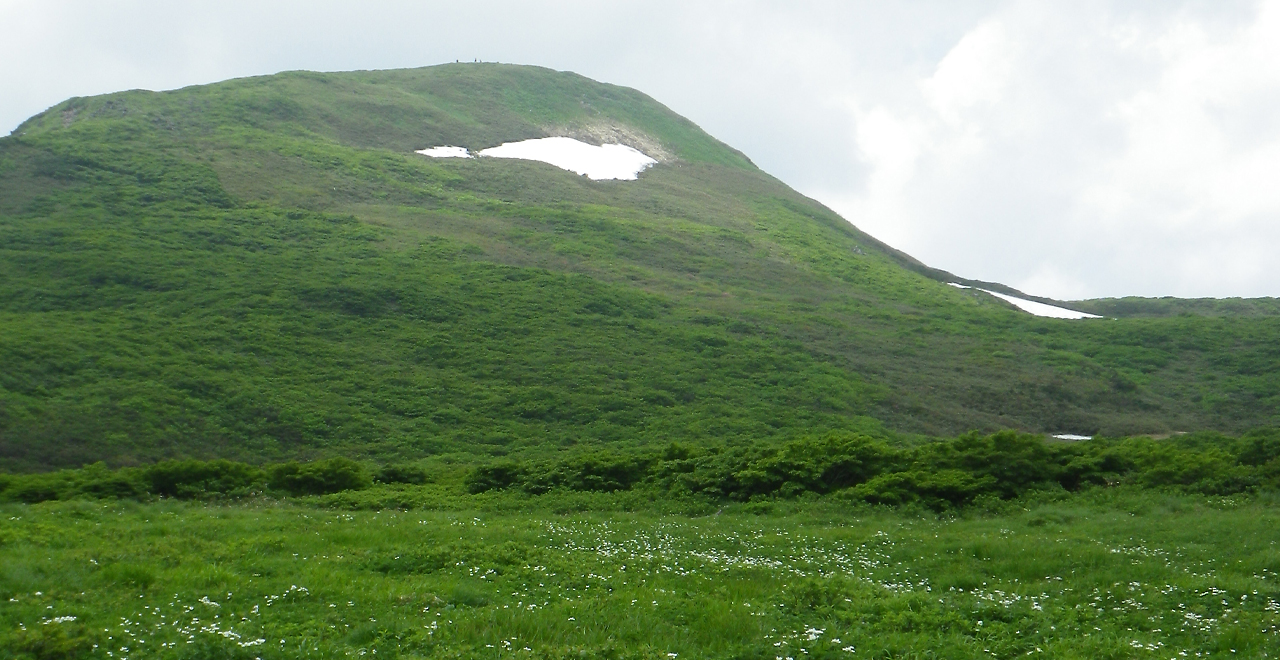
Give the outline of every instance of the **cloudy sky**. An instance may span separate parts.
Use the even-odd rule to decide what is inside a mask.
[[[0,134],[66,97],[137,88],[158,90],[294,69],[329,70],[412,67],[463,59],[539,64],[641,89],[744,152],[765,170],[836,210],[862,229],[938,268],[1060,299],[1109,296],[1280,296],[1280,0],[1144,1],[1129,2],[984,0],[923,2],[482,1],[216,2],[0,0]]]

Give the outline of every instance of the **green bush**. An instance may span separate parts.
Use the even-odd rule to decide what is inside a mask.
[[[1002,431],[989,435],[970,433],[950,441],[923,446],[919,452],[916,461],[923,469],[956,470],[968,473],[978,480],[989,479],[994,489],[1003,497],[1012,497],[1034,486],[1055,481],[1060,470],[1055,454],[1042,436],[1023,434],[1013,431]]]
[[[613,452],[597,452],[560,461],[526,472],[521,484],[522,488],[528,492],[538,494],[560,489],[587,492],[612,492],[629,489],[646,477],[652,459]]]
[[[935,510],[941,510],[970,503],[979,496],[997,490],[998,482],[993,476],[977,476],[969,472],[953,469],[936,470],[915,470],[882,474],[849,490],[848,494],[853,498],[875,504],[892,505],[919,503]]]
[[[877,504],[920,504],[936,509],[969,505],[980,497],[1004,501],[1036,490],[1068,490],[1124,484],[1211,494],[1231,494],[1280,485],[1280,439],[1274,430],[1254,431],[1237,441],[1212,433],[1199,433],[1164,441],[1150,438],[1100,439],[1075,443],[1048,443],[1042,436],[1006,431],[983,435],[976,432],[911,448],[896,448],[861,434],[838,432],[801,438],[779,445],[767,443],[700,450],[674,444],[649,454],[611,450],[539,462],[503,462],[475,468],[465,480],[470,493],[515,487],[535,495],[556,490],[609,492],[644,487],[661,493],[743,501],[765,498],[834,493]]]
[[[469,473],[463,482],[469,493],[476,494],[493,490],[499,490],[511,487],[520,481],[524,474],[524,466],[515,462],[507,461],[494,464],[478,466]]]
[[[387,484],[413,484],[418,485],[426,483],[428,479],[426,471],[419,467],[408,465],[388,465],[381,468],[374,477],[375,482]]]
[[[1280,459],[1280,429],[1255,429],[1243,435],[1236,444],[1235,451],[1239,464],[1251,466],[1262,466]]]
[[[786,443],[777,451],[755,460],[732,476],[737,483],[732,489],[734,496],[744,499],[757,495],[780,494],[790,496],[805,492],[825,493],[859,484],[873,477],[897,459],[897,453],[890,448],[865,436],[847,433],[832,433],[816,438],[807,438]]]
[[[765,442],[726,447],[693,447],[673,443],[661,449],[608,448],[528,461],[506,460],[473,468],[464,478],[463,487],[471,494],[507,489],[538,495],[553,493],[607,493],[638,490],[637,497],[695,498],[705,503],[728,500],[751,501],[840,493],[840,497],[887,505],[915,503],[937,509],[969,505],[981,497],[996,503],[1035,492],[1124,485],[1142,488],[1225,495],[1280,487],[1280,431],[1262,428],[1235,439],[1208,432],[1161,440],[1139,437],[1064,443],[1047,442],[1039,436],[1006,431],[985,435],[974,433],[911,447],[895,447],[865,435],[841,431],[805,437],[780,444]],[[31,503],[80,497],[102,499],[161,497],[192,498],[247,495],[263,488],[298,497],[362,489],[374,483],[421,485],[429,482],[427,471],[413,465],[387,464],[371,475],[358,463],[344,457],[309,463],[290,462],[262,468],[226,460],[168,460],[143,468],[108,469],[103,463],[51,473],[0,476],[0,500]],[[407,502],[423,502],[419,490],[399,489],[395,497]]]
[[[169,497],[194,498],[215,494],[226,494],[239,490],[249,488],[262,481],[263,475],[260,469],[246,464],[224,460],[205,461],[186,460],[182,461],[163,461],[144,469],[144,478],[153,494]]]
[[[22,478],[17,478],[12,481],[7,489],[2,493],[5,500],[31,504],[60,499],[69,489],[67,482],[56,474],[28,475]]]
[[[271,468],[269,484],[272,488],[286,492],[292,495],[319,495],[366,488],[371,484],[371,480],[361,465],[347,458],[337,457],[327,460],[301,464],[293,462],[277,465]]]

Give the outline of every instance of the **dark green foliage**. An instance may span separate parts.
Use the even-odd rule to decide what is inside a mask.
[[[17,632],[6,642],[9,646],[8,651],[0,651],[0,657],[12,658],[16,660],[76,660],[80,658],[89,658],[103,636],[79,624],[70,625],[37,625],[30,629]],[[0,644],[6,643],[4,637],[0,637]]]
[[[523,465],[509,461],[503,461],[494,464],[478,466],[469,473],[464,481],[468,492],[475,494],[510,487],[518,483],[526,471]]]
[[[792,495],[804,492],[824,493],[862,483],[898,460],[900,453],[868,437],[851,434],[831,433],[818,438],[794,441],[785,444],[775,452],[765,451],[763,456],[743,469],[734,472],[732,478],[738,483],[733,492],[738,497],[775,494]]]
[[[261,467],[226,460],[200,461],[196,460],[164,461],[142,468],[109,469],[105,464],[97,463],[81,469],[32,474],[0,475],[0,501],[32,503],[54,500],[83,499],[147,499],[153,497],[206,500],[227,498],[235,499],[267,493],[273,489],[283,495],[320,495],[368,487],[372,482],[363,466],[349,459],[339,458],[307,463],[292,462]],[[402,466],[386,468],[379,474],[381,483],[424,483],[426,474],[420,469]]]
[[[978,476],[968,471],[944,468],[940,469],[920,469],[882,474],[847,491],[852,498],[872,503],[892,506],[918,503],[937,510],[970,503],[980,495],[991,493],[998,490],[998,482],[990,476]]]
[[[859,434],[834,432],[778,444],[762,443],[741,447],[693,448],[673,443],[658,451],[589,450],[540,460],[502,460],[466,468],[461,486],[471,495],[511,489],[527,494],[641,491],[658,498],[695,496],[715,501],[738,501],[832,494],[841,499],[888,505],[917,504],[938,510],[971,504],[981,498],[1012,499],[1036,490],[1074,490],[1121,485],[1219,495],[1280,489],[1280,446],[1275,429],[1259,429],[1236,438],[1206,432],[1160,440],[1148,437],[1106,438],[1070,443],[1045,441],[1044,437],[1007,431],[986,435],[970,433],[954,439],[901,447]],[[338,457],[309,463],[286,462],[261,468],[231,461],[166,461],[143,468],[109,469],[101,463],[77,470],[21,475],[0,475],[0,500],[31,503],[63,499],[143,499],[153,496],[200,499],[245,497],[267,492],[301,497],[364,489],[373,484],[423,485],[431,481],[425,468],[406,465],[382,466],[371,475],[361,463]]]
[[[136,473],[131,471],[125,472],[110,472],[103,463],[97,463],[79,471],[79,478],[76,487],[77,494],[95,498],[129,498],[136,497],[146,492],[144,485],[138,479]]]
[[[1280,456],[1280,429],[1257,429],[1244,434],[1240,439],[1235,451],[1243,465],[1257,466],[1266,465]]]
[[[1214,433],[1158,440],[1145,437],[1094,440],[1074,443],[1046,442],[1043,437],[1007,431],[986,435],[971,432],[956,439],[922,444],[913,448],[896,448],[862,435],[833,433],[772,445],[694,451],[675,445],[655,454],[594,453],[579,457],[537,462],[502,462],[475,467],[465,481],[472,494],[515,487],[534,495],[558,489],[573,491],[609,491],[646,488],[669,494],[689,493],[732,500],[837,493],[843,498],[885,505],[920,504],[937,510],[970,504],[981,497],[1011,499],[1035,490],[1077,490],[1091,486],[1128,484],[1146,488],[1169,488],[1207,494],[1229,494],[1276,487],[1280,448],[1271,429],[1250,432],[1237,441]]]
[[[543,493],[556,489],[580,491],[609,492],[629,489],[644,477],[652,463],[647,458],[610,452],[598,452],[555,461],[538,469],[528,470],[521,484],[525,491],[535,494]]]
[[[916,463],[927,468],[956,471],[972,475],[977,481],[994,487],[1002,497],[1012,497],[1033,487],[1055,481],[1060,469],[1054,450],[1042,437],[1008,431],[1004,431],[990,435],[983,435],[975,432],[964,435],[951,442],[929,445],[919,452]]]
[[[230,493],[247,490],[264,479],[261,469],[245,464],[224,460],[205,461],[185,460],[181,461],[164,461],[148,467],[143,472],[151,493],[162,496],[188,498]]]
[[[293,495],[319,495],[363,488],[371,484],[371,479],[360,464],[344,457],[336,457],[328,460],[302,464],[292,462],[273,466],[269,471],[269,483],[272,488],[278,489]]]
[[[382,466],[374,476],[373,480],[378,483],[391,484],[422,484],[427,482],[428,478],[427,472],[422,468],[410,465],[397,465]]]
[[[139,496],[147,492],[146,486],[139,481],[137,472],[133,470],[109,470],[105,464],[97,463],[78,470],[65,470],[56,472],[26,475],[12,475],[0,481],[0,500],[34,503],[45,501],[80,497],[101,498],[130,498]]]
[[[29,504],[59,499],[68,488],[66,482],[56,477],[45,475],[30,477],[9,481],[3,493],[5,499]]]

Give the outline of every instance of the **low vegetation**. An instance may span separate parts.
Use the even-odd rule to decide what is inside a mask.
[[[89,499],[0,504],[0,658],[443,658],[644,659],[899,658],[1266,658],[1280,653],[1279,504],[1269,492],[1225,496],[1123,486],[1044,491],[1009,500],[989,499],[939,515],[923,508],[875,506],[839,497],[760,498],[742,503],[688,497],[657,500],[634,491],[468,494],[457,486],[384,484],[357,491],[284,500],[252,494],[234,503],[184,500]]]
[[[673,443],[659,452],[597,450],[523,461],[508,461],[430,470],[411,464],[393,464],[374,469],[342,457],[307,463],[290,462],[258,466],[225,460],[169,460],[145,467],[111,470],[101,463],[79,469],[37,474],[0,475],[0,501],[35,502],[84,498],[159,498],[236,500],[264,495],[289,496],[319,495],[362,490],[376,484],[420,484],[459,481],[471,495],[504,490],[533,495],[561,492],[599,492],[637,491],[655,499],[687,499],[717,503],[827,496],[843,501],[888,505],[915,505],[940,512],[986,499],[1011,500],[1036,492],[1076,492],[1090,488],[1124,486],[1213,495],[1227,495],[1280,490],[1280,431],[1259,429],[1236,438],[1206,432],[1160,440],[1144,437],[1049,443],[1042,437],[1008,431],[989,435],[974,434],[902,448],[854,433],[830,433],[786,442],[701,449]]]

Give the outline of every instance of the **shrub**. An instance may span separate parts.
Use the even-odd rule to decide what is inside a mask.
[[[560,488],[576,491],[591,492],[612,492],[627,490],[645,478],[652,460],[630,455],[605,452],[597,452],[539,466],[524,473],[521,485],[527,492],[538,494]]]
[[[388,465],[381,468],[374,477],[375,482],[387,484],[422,484],[427,482],[427,472],[420,467],[408,465]]]
[[[270,486],[293,495],[317,495],[333,493],[348,490],[357,490],[370,486],[371,480],[361,465],[349,459],[338,457],[327,460],[303,464],[291,462],[274,466],[270,471]]]
[[[515,462],[507,461],[489,465],[478,466],[469,473],[463,482],[469,493],[476,494],[493,490],[499,490],[511,487],[523,477],[524,471],[523,466]]]
[[[25,478],[15,479],[3,493],[5,499],[30,504],[59,499],[62,494],[67,488],[66,480],[58,479],[52,475],[30,475]]]
[[[894,505],[920,503],[937,511],[970,503],[980,495],[992,492],[997,484],[996,479],[990,476],[979,477],[962,470],[945,469],[936,471],[916,470],[883,474],[853,488],[848,492],[852,497],[875,504]]]
[[[984,436],[975,432],[963,435],[951,441],[923,447],[917,460],[919,464],[943,471],[960,470],[969,473],[977,479],[990,478],[993,489],[1003,497],[1013,497],[1036,485],[1056,480],[1059,471],[1056,456],[1041,436],[1023,434],[1013,431],[1003,431]]]
[[[1256,466],[1262,466],[1280,458],[1280,429],[1258,429],[1246,433],[1237,443],[1235,449],[1237,460],[1241,465]]]
[[[191,498],[206,496],[212,494],[226,494],[239,489],[246,489],[261,481],[263,475],[260,469],[246,464],[224,460],[205,461],[185,460],[181,461],[166,461],[155,464],[144,470],[144,479],[148,485],[151,493],[168,497]]]
[[[803,492],[824,493],[862,483],[878,474],[898,457],[892,449],[865,436],[854,434],[833,432],[817,438],[807,438],[786,443],[777,453],[755,461],[745,469],[735,475],[740,485],[739,496],[779,493],[785,495],[793,495]]]
[[[145,488],[129,475],[117,473],[106,473],[81,481],[77,488],[77,493],[101,499],[135,498],[145,494]]]

